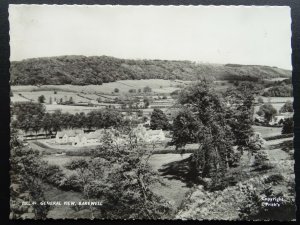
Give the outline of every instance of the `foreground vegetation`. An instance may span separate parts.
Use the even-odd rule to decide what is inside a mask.
[[[244,82],[220,92],[216,91],[213,82],[202,80],[177,92],[176,98],[178,110],[171,123],[161,109],[152,110],[150,128],[168,130],[172,133],[170,144],[177,149],[173,152],[184,154],[187,144],[196,144],[197,147],[181,160],[173,161],[158,170],[153,169],[149,161],[155,149],[147,148],[136,132],[132,132],[136,124],[122,122],[121,115],[112,110],[102,110],[87,114],[69,115],[54,113],[46,113],[42,104],[25,103],[13,105],[13,111],[16,121],[14,126],[19,129],[56,131],[60,129],[89,126],[88,128],[105,128],[107,132],[101,141],[101,145],[88,151],[85,157],[77,158],[66,163],[62,167],[45,163],[41,157],[42,152],[34,152],[28,147],[22,146],[19,141],[12,142],[12,149],[15,162],[12,167],[13,183],[25,185],[23,191],[15,191],[12,199],[22,199],[24,191],[29,199],[40,202],[45,199],[46,192],[45,184],[66,192],[77,192],[86,201],[102,201],[102,205],[98,206],[74,207],[75,212],[79,214],[84,210],[87,218],[134,219],[170,219],[174,218],[195,219],[224,219],[224,213],[228,211],[227,219],[274,219],[283,210],[282,219],[290,220],[294,218],[293,183],[291,178],[292,146],[285,142],[269,144],[253,131],[254,97],[262,91],[253,87],[253,83]],[[190,189],[186,197],[177,208],[166,197],[154,189],[164,184],[162,176],[179,180]],[[275,209],[262,207],[262,197],[281,197],[285,199],[280,208]],[[50,209],[36,206],[23,209],[29,211],[31,218],[46,218]],[[16,200],[12,217],[17,218],[24,216],[24,212],[17,212],[20,203]],[[291,133],[292,120],[285,120],[284,133]],[[270,108],[266,105],[260,108],[268,120]],[[47,121],[53,117],[49,126],[41,127],[38,122]],[[289,111],[292,106],[288,102],[281,111]],[[56,121],[62,121],[61,126],[53,127]],[[119,137],[124,137],[122,143],[116,141]],[[31,128],[23,124],[35,124]],[[25,169],[17,167],[21,163]],[[278,144],[285,152],[279,150]],[[286,162],[290,165],[280,165]],[[270,142],[274,142],[271,137]],[[38,187],[35,191],[34,186]]]

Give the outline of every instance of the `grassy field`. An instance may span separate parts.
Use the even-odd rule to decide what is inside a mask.
[[[177,87],[189,83],[189,81],[176,81],[157,79],[150,79],[148,80],[125,80],[108,83],[105,83],[101,85],[87,85],[83,86],[75,85],[50,85],[34,86],[30,85],[22,86],[11,86],[13,93],[18,92],[35,92],[48,91],[52,91],[56,90],[58,92],[62,91],[66,92],[89,93],[87,94],[99,93],[110,94],[114,93],[114,89],[117,88],[119,89],[120,93],[128,93],[130,89],[142,89],[148,85],[153,91],[157,90],[159,92],[165,92],[169,93],[179,88]]]
[[[261,97],[265,103],[269,103],[267,102],[274,103],[284,103],[289,100],[290,101],[294,102],[293,101],[293,97],[262,97],[264,96]]]
[[[87,113],[91,111],[106,108],[103,106],[99,106],[95,107],[91,106],[81,106],[63,105],[52,105],[46,104],[48,105],[45,105],[47,111],[52,112],[59,109],[60,110],[64,113],[68,113],[66,112],[73,114],[83,112]]]
[[[144,87],[149,86],[152,90],[153,94],[157,93],[160,94],[169,94],[174,91],[179,89],[192,82],[190,81],[174,80],[152,79],[148,80],[127,80],[117,81],[109,83],[105,83],[101,85],[87,85],[83,86],[75,85],[50,85],[34,86],[30,85],[22,86],[11,86],[12,91],[15,95],[11,98],[13,102],[18,101],[21,99],[18,96],[19,93],[35,101],[37,101],[38,96],[43,95],[46,97],[46,102],[49,102],[49,98],[52,97],[53,100],[63,98],[63,100],[68,100],[71,96],[75,102],[82,101],[86,103],[88,99],[79,97],[77,94],[79,94],[91,99],[96,100],[99,96],[95,95],[95,93],[100,93],[108,95],[107,97],[112,97],[111,94],[115,97],[119,95],[129,94],[129,89],[134,89],[138,92],[140,88],[142,93]],[[229,84],[225,81],[220,82],[216,82],[217,86],[215,87],[218,89],[225,89]],[[114,93],[115,88],[119,89],[119,93]],[[55,90],[58,94],[53,94]]]
[[[49,155],[45,155],[44,157],[43,155],[43,160],[47,161],[48,163],[52,165],[56,165],[62,167],[63,167],[69,162],[73,160],[77,160],[79,159],[86,158],[88,157],[76,156],[67,156],[63,155],[61,156]]]
[[[263,138],[268,137],[279,135],[281,134],[282,128],[280,127],[271,127],[257,126],[253,126],[253,128],[255,132],[259,132],[262,136]]]

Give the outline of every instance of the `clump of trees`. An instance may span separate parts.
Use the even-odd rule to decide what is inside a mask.
[[[266,103],[261,106],[260,107],[258,112],[256,113],[260,116],[263,116],[268,124],[272,119],[277,113],[277,110],[275,109],[271,103]]]
[[[160,130],[158,129],[167,130],[170,128],[170,123],[169,125],[168,119],[164,112],[160,109],[157,109],[155,108],[152,113],[151,115],[150,124],[150,129],[155,130]]]
[[[145,93],[149,93],[153,91],[152,90],[149,86],[147,86],[143,88],[143,92]]]
[[[203,178],[208,177],[213,177],[216,181],[222,177],[227,169],[233,164],[234,152],[232,147],[233,143],[233,134],[225,117],[225,109],[220,98],[212,88],[210,83],[206,81],[203,81],[185,88],[180,94],[178,101],[184,108],[174,120],[173,127],[172,145],[174,143],[177,149],[191,142],[199,143],[199,149],[192,155],[191,166],[191,172],[193,172],[195,177]]]
[[[293,103],[290,101],[286,101],[284,105],[283,105],[279,111],[281,113],[289,112],[293,112]]]
[[[129,89],[129,93],[136,93],[136,89]]]
[[[28,132],[35,132],[36,134],[41,131],[44,131],[46,135],[50,134],[50,133],[59,131],[63,129],[97,129],[122,126],[123,122],[123,117],[120,112],[113,110],[106,109],[104,110],[98,110],[92,111],[86,114],[82,112],[82,113],[71,114],[69,113],[63,113],[59,110],[54,111],[56,112],[50,113],[46,112],[44,105],[39,103],[25,102],[20,103],[14,103],[12,107],[12,114],[16,116],[16,119],[12,121],[12,126],[19,129],[23,130],[27,133]]]
[[[173,122],[172,136],[172,140],[170,144],[174,144],[177,149],[182,149],[187,143],[199,143],[199,148],[191,155],[190,166],[191,175],[195,178],[201,179],[208,178],[212,178],[212,182],[211,186],[216,186],[216,184],[221,183],[225,173],[231,167],[236,166],[243,150],[251,150],[253,146],[251,141],[253,136],[252,124],[253,106],[254,100],[252,88],[245,85],[230,90],[222,96],[218,95],[211,82],[204,80],[187,87],[180,92],[178,96],[178,102],[182,107]],[[233,145],[237,145],[239,152],[233,149]]]
[[[293,90],[291,85],[280,85],[282,86],[278,86],[272,87],[263,93],[263,96],[268,97],[292,97],[293,93],[292,94]]]

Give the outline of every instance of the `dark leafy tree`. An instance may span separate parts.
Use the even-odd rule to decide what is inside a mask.
[[[154,109],[151,115],[150,125],[150,129],[157,130],[161,129],[166,130],[170,127],[167,116],[166,116],[162,110],[158,109]]]
[[[198,139],[200,130],[203,125],[197,118],[195,114],[189,109],[183,109],[178,113],[173,122],[172,137],[171,145],[175,144],[176,148],[181,148],[185,146],[186,144],[191,143],[198,143]]]
[[[52,132],[53,130],[56,134],[56,132],[61,130],[62,128],[62,122],[61,117],[62,119],[62,114],[61,110],[55,110],[53,114],[52,112],[51,119],[51,126]]]
[[[288,112],[293,112],[293,103],[290,101],[286,101],[286,102],[279,111],[279,112],[283,113]]]
[[[72,95],[69,99],[69,104],[74,104],[74,101]]]
[[[220,98],[212,88],[212,84],[209,82],[204,80],[183,89],[179,96],[178,101],[182,106],[190,111],[187,115],[191,118],[193,115],[194,121],[192,126],[193,130],[189,132],[185,131],[184,133],[195,134],[195,137],[191,136],[188,140],[196,139],[199,144],[199,148],[192,156],[191,167],[195,174],[195,176],[206,177],[222,177],[222,175],[233,162],[234,154],[232,146],[233,142],[233,135],[224,115],[225,108]],[[183,146],[182,139],[177,139],[179,142],[175,143],[178,147]],[[199,130],[195,129],[199,126]],[[173,138],[174,142],[176,139]]]
[[[46,96],[42,95],[38,97],[38,102],[40,103],[44,103],[45,101],[45,97]]]
[[[293,118],[288,118],[284,120],[283,123],[282,134],[289,134],[294,132],[294,123]]]
[[[144,101],[145,108],[148,108],[150,104],[150,100],[148,98],[144,98],[143,102]]]
[[[230,126],[233,133],[235,137],[234,140],[235,145],[237,145],[242,154],[244,149],[250,150],[249,140],[253,135],[252,122],[254,107],[254,92],[248,87],[243,85],[243,89],[238,88],[234,89],[230,89],[226,91],[224,98],[227,103],[227,106],[224,112],[226,120]]]

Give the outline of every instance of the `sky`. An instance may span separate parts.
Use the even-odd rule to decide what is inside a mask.
[[[176,60],[189,60],[197,62],[226,64],[227,63],[274,66],[286,69],[291,69],[291,20],[289,7],[235,7],[213,6],[181,7],[163,6],[78,6],[54,5],[50,6],[42,5],[9,5],[11,62],[29,58],[68,55],[100,56],[104,55],[129,59],[153,59]]]

